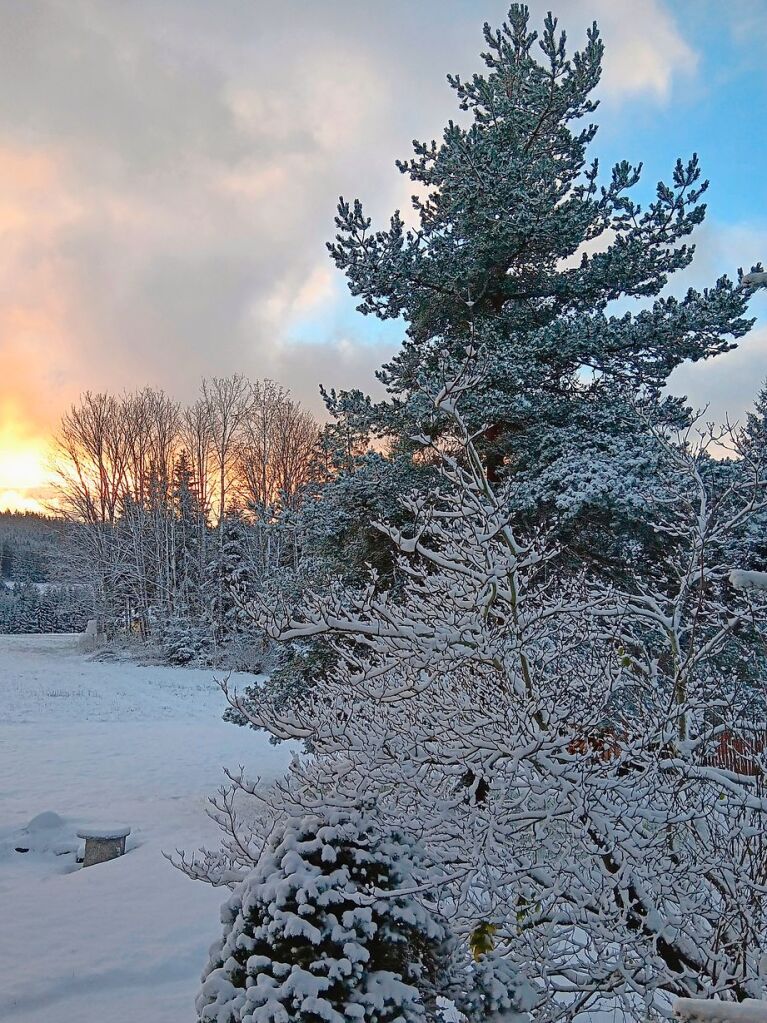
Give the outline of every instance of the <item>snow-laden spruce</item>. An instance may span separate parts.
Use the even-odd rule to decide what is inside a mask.
[[[329,596],[308,597],[299,615],[253,608],[270,634],[290,638],[331,636],[340,659],[301,705],[288,711],[255,692],[245,699],[229,688],[228,698],[242,716],[276,736],[308,739],[313,755],[295,762],[283,785],[263,791],[238,776],[218,800],[218,820],[228,835],[222,853],[188,866],[189,873],[218,883],[244,877],[258,859],[263,826],[325,803],[350,806],[367,796],[384,818],[423,841],[432,865],[420,878],[419,898],[438,892],[455,931],[469,940],[488,938],[504,961],[534,986],[533,1014],[539,1020],[574,1019],[598,1006],[626,1011],[632,1019],[665,1012],[672,996],[759,997],[765,981],[760,963],[767,932],[765,905],[764,687],[752,681],[767,612],[760,595],[731,587],[729,555],[751,520],[767,508],[765,452],[747,452],[723,472],[694,446],[657,435],[659,475],[646,497],[652,526],[668,540],[666,559],[655,574],[621,590],[588,579],[549,571],[560,553],[543,531],[524,536],[513,527],[509,510],[514,479],[500,490],[491,484],[460,410],[463,397],[475,387],[479,354],[470,348],[463,368],[433,396],[436,414],[451,417],[455,431],[447,451],[421,441],[441,461],[442,488],[432,496],[407,499],[417,523],[412,533],[381,525],[399,552],[399,591],[337,587]],[[252,828],[238,815],[239,798],[256,798],[263,824]]]
[[[289,819],[271,835],[255,867],[222,908],[223,937],[213,948],[196,1006],[202,1023],[343,1023],[419,1023],[439,1017],[438,998],[452,997],[470,1021],[512,1019],[519,1015],[515,991],[521,985],[508,965],[483,955],[474,964],[437,910],[416,900],[418,864],[425,858],[417,843],[402,832],[378,825],[371,814],[356,809]]]

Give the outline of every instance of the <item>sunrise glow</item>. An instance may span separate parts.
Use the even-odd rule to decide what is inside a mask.
[[[0,510],[41,512],[46,511],[40,498],[49,484],[49,473],[47,467],[47,444],[41,439],[24,437],[22,431],[12,425],[0,427]]]

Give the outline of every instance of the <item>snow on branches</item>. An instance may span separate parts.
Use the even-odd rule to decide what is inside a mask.
[[[767,572],[739,570],[735,569],[730,572],[729,578],[732,585],[737,589],[743,590],[750,589],[767,590]]]
[[[438,1001],[448,994],[469,1021],[514,1019],[518,1004],[515,982],[506,965],[489,954],[472,963],[467,946],[454,938],[439,911],[416,900],[414,868],[423,854],[418,842],[404,832],[378,824],[373,813],[360,808],[290,818],[274,833],[253,870],[222,908],[223,939],[214,945],[197,1002],[199,1020],[220,1023],[267,1023],[274,1020],[324,1020],[328,1023],[421,1023],[438,1017]]]
[[[238,793],[259,800],[264,829],[288,815],[372,801],[381,817],[421,840],[429,858],[416,869],[421,897],[436,899],[459,934],[490,933],[498,953],[536,992],[536,1019],[572,1019],[596,1005],[620,1005],[631,1012],[666,1011],[670,996],[757,997],[764,987],[759,962],[765,931],[765,759],[758,742],[749,745],[749,770],[727,768],[717,751],[726,736],[747,736],[764,730],[763,688],[752,670],[764,626],[766,604],[730,586],[731,557],[740,531],[766,507],[764,464],[754,454],[719,468],[701,448],[657,436],[660,471],[648,500],[654,528],[665,543],[665,558],[622,590],[553,567],[557,550],[543,531],[521,536],[510,519],[510,489],[491,486],[459,407],[477,354],[470,348],[465,366],[435,396],[436,413],[450,412],[455,434],[441,457],[441,487],[431,495],[406,498],[417,525],[406,535],[385,523],[379,526],[399,551],[397,593],[380,589],[374,576],[364,589],[335,588],[328,596],[309,596],[296,616],[263,606],[254,611],[269,634],[286,639],[324,634],[334,642],[340,661],[328,675],[317,679],[305,701],[288,711],[250,693],[246,700],[223,684],[230,703],[244,717],[278,737],[308,739],[311,755],[296,759],[285,781],[265,791],[235,776],[230,806]],[[213,881],[246,875],[253,832],[219,811],[219,822],[228,834],[223,857],[188,869]]]

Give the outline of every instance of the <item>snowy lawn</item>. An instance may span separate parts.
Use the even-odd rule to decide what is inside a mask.
[[[163,858],[162,851],[216,844],[218,831],[204,814],[205,798],[222,782],[221,767],[244,764],[250,774],[270,778],[282,773],[290,757],[287,747],[272,747],[265,736],[221,722],[224,700],[209,671],[89,661],[78,649],[76,636],[0,636],[0,1019],[21,1023],[46,1019],[87,1023],[181,1022],[194,1020],[193,1000],[208,946],[219,934],[218,908],[226,893],[186,879]],[[82,870],[75,862],[75,831],[83,824],[130,825],[126,856]],[[23,830],[36,815],[49,811],[64,819],[58,824],[49,814],[31,834]],[[15,852],[26,843],[29,853]]]

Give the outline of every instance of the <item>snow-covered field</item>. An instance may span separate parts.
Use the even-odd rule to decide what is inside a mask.
[[[209,671],[89,661],[78,649],[76,636],[0,636],[0,1020],[19,1023],[46,1019],[76,1023],[183,1023],[194,1019],[193,1000],[208,946],[219,933],[218,908],[226,893],[189,880],[170,865],[161,852],[216,843],[217,830],[204,814],[206,796],[222,783],[221,766],[245,765],[249,773],[269,778],[281,773],[290,757],[287,748],[270,746],[265,736],[221,722],[223,699]],[[75,832],[82,824],[124,824],[132,828],[126,856],[82,870],[71,849]],[[50,810],[64,820],[59,827],[39,827],[29,835],[22,830],[37,815]],[[49,815],[41,824],[56,824]]]

